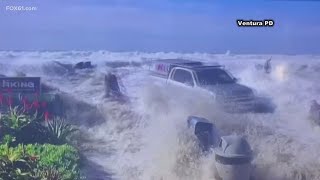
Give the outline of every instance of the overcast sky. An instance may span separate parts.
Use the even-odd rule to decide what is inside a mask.
[[[0,0],[0,50],[94,50],[127,51],[149,51],[204,52],[219,53],[229,51],[236,53],[269,53],[304,54],[320,54],[320,1],[281,1],[277,0],[269,1],[227,1],[205,0],[71,0]],[[272,28],[239,28],[236,23],[236,19],[252,19],[256,20],[273,19],[276,25]],[[8,5],[38,6],[38,10],[30,12],[6,11]]]

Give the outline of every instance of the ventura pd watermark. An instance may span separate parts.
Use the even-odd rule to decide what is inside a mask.
[[[34,6],[6,6],[5,9],[7,11],[36,11],[38,8]]]

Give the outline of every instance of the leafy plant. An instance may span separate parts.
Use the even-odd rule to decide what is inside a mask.
[[[78,151],[74,147],[65,144],[70,135],[77,130],[70,125],[66,123],[64,118],[55,118],[44,125],[39,120],[36,113],[30,116],[30,112],[26,112],[22,109],[18,107],[10,108],[8,111],[0,115],[0,180],[14,179],[25,180],[68,180],[81,179],[80,173],[79,162],[80,160]],[[45,144],[37,144],[40,143],[47,143],[49,142],[57,145]]]
[[[45,168],[42,170],[38,170],[36,173],[37,177],[38,177],[42,180],[62,180],[62,176],[58,170],[54,167],[47,167],[49,168]]]
[[[10,161],[8,158],[2,157],[2,159],[0,159],[0,179],[6,180],[7,179],[23,179],[27,180],[32,179],[36,179],[35,174],[33,170],[35,167],[31,161],[30,163],[30,160],[26,158],[22,158],[14,161]]]
[[[19,179],[23,180],[36,179],[35,175],[36,163],[36,159],[33,158],[27,155],[24,150],[23,146],[19,146],[18,149],[15,149],[9,148],[7,144],[5,145],[0,146],[0,179]]]
[[[8,113],[2,114],[1,117],[0,125],[1,125],[14,130],[20,130],[32,122],[37,119],[37,113],[36,113],[32,116],[26,114],[23,110],[23,109],[18,106],[9,109]]]
[[[80,159],[78,153],[78,151],[73,147],[69,145],[61,145],[57,146],[55,145],[46,144],[42,145],[27,145],[25,149],[28,154],[35,157],[39,157],[39,167],[42,167],[46,169],[49,167],[53,167],[57,169],[61,175],[63,180],[64,179],[69,180],[75,179],[79,179],[80,174],[79,165],[78,166]]]
[[[80,179],[80,169],[78,164],[80,159],[77,150],[71,146],[67,145],[59,145],[59,146],[47,144],[42,145],[36,144],[35,145],[29,144],[24,146],[20,144],[16,147],[8,147],[8,145],[0,145],[0,157],[2,165],[0,163],[0,178],[7,179],[13,179],[8,177],[15,177],[24,175],[28,178],[25,179],[47,179],[53,180],[57,179],[69,180]],[[14,179],[18,179],[20,178],[12,178]]]
[[[2,139],[1,143],[4,144],[10,145],[14,142],[16,141],[16,137],[12,136],[13,135],[6,134]]]
[[[77,131],[77,129],[73,128],[71,125],[66,123],[64,118],[56,117],[50,121],[48,121],[48,125],[47,126],[50,142],[54,144],[62,144],[66,143],[67,139],[73,132]]]
[[[5,134],[6,135],[10,135],[13,137],[15,137],[15,141],[13,141],[8,145],[15,146],[20,143],[45,143],[49,142],[48,137],[47,128],[42,125],[39,121],[38,115],[39,114],[35,113],[32,115],[30,115],[21,108],[17,106],[13,108],[11,108],[0,117],[0,139],[3,143],[9,139],[4,139]]]
[[[47,128],[41,124],[37,122],[33,122],[28,125],[24,127],[20,130],[15,132],[14,136],[16,137],[16,142],[12,144],[14,146],[20,143],[27,144],[36,144],[34,143],[43,144],[48,143],[50,142]]]

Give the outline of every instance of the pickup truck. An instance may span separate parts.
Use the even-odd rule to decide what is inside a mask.
[[[164,59],[162,60],[155,60],[150,67],[151,76],[152,75],[159,78],[165,79],[167,83],[182,87],[186,90],[190,89],[194,92],[202,93],[205,92],[209,94],[215,102],[217,102],[222,109],[228,112],[273,112],[274,108],[270,103],[265,103],[261,104],[261,102],[252,89],[244,85],[238,83],[238,79],[225,69],[225,67],[219,64],[215,64],[205,65],[201,62],[181,59]]]

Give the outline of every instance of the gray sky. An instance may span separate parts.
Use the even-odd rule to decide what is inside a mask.
[[[62,0],[0,0],[0,50],[98,50],[102,49],[113,51],[150,51],[205,52],[220,53],[229,50],[236,53],[276,53],[305,54],[320,54],[320,49],[318,45],[320,41],[320,2],[312,1],[254,1],[239,1],[189,0],[107,0],[71,0],[67,2]],[[239,28],[236,23],[236,19],[252,19],[256,20],[271,19],[275,20],[275,26],[271,28],[260,27],[248,28]],[[7,5],[37,6],[38,11],[6,11]]]

